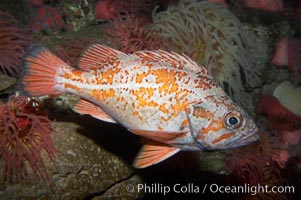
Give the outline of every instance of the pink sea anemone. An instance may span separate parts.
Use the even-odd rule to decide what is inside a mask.
[[[233,150],[228,155],[226,164],[232,173],[231,185],[234,181],[241,185],[245,184],[254,185],[259,185],[257,184],[266,185],[280,185],[284,183],[284,179],[281,174],[281,170],[284,166],[289,157],[288,152],[283,149],[283,144],[281,140],[271,132],[266,132],[260,131],[260,140],[248,146],[243,147],[239,149]],[[284,194],[278,193],[271,194],[265,193],[257,193],[255,199],[285,199]],[[252,200],[255,196],[247,194],[243,196],[246,198],[239,197],[239,199],[248,199]]]
[[[252,153],[245,151],[243,152],[248,154],[238,154],[234,153],[228,160],[227,164],[231,171],[234,176],[238,179],[240,179],[239,182],[247,183],[248,184],[255,185],[264,181],[264,173],[263,169],[265,165],[263,162],[258,162],[258,154],[256,153]]]
[[[284,168],[287,161],[289,160],[290,156],[288,151],[286,150],[281,150],[278,154],[273,157],[272,156],[272,160],[273,160],[282,168]]]
[[[151,30],[149,21],[144,18],[139,18],[132,15],[125,15],[127,16],[117,18],[112,21],[106,28],[105,32],[110,38],[112,44],[118,48],[123,52],[128,53],[132,53],[139,50],[143,50],[163,49],[168,50],[170,44],[169,40],[162,37],[154,30]]]
[[[287,66],[290,72],[291,76],[291,80],[296,84],[301,83],[301,39],[299,38],[283,38],[278,41],[274,55],[272,59],[272,64],[279,66]]]
[[[85,37],[77,38],[75,38],[71,37],[59,43],[61,44],[53,49],[54,53],[63,60],[73,67],[77,68],[78,67],[78,63],[81,56],[84,52],[84,50],[88,48],[88,46],[92,44],[98,42],[93,39]]]
[[[14,17],[7,13],[0,11],[0,68],[0,72],[7,74],[11,76],[18,76],[21,71],[20,64],[23,54],[32,41],[29,30],[22,28],[20,23]]]
[[[233,150],[233,152],[229,158],[227,163],[233,174],[241,179],[241,181],[248,184],[255,185],[259,183],[263,183],[267,177],[265,177],[265,168],[272,165],[273,160],[278,159],[278,155],[282,152],[282,147],[281,149],[282,144],[280,139],[272,134],[261,131],[260,134],[260,140],[257,142],[245,147],[241,148],[237,150]],[[259,160],[258,158],[262,158]]]
[[[11,96],[7,104],[6,105],[0,104],[0,158],[3,162],[2,171],[7,181],[19,181],[26,178],[29,173],[29,165],[31,168],[32,174],[47,180],[48,176],[44,166],[42,155],[43,153],[47,153],[51,160],[54,158],[55,150],[52,139],[50,135],[54,130],[52,128],[46,112],[42,105],[37,101],[29,97],[21,96]]]

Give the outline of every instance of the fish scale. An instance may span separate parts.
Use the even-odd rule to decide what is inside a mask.
[[[147,66],[142,64],[146,61],[139,57],[131,60],[130,65],[128,59],[126,64],[121,60],[119,66],[109,65],[101,69],[98,69],[96,74],[94,71],[82,72],[76,70],[72,70],[68,67],[62,70],[59,75],[60,79],[56,84],[61,85],[60,90],[65,91],[65,90],[80,96],[84,96],[94,102],[101,102],[98,105],[105,109],[110,107],[110,113],[117,121],[121,121],[124,126],[128,128],[135,128],[151,130],[163,130],[176,131],[180,128],[179,126],[187,119],[185,110],[189,102],[194,102],[202,99],[205,94],[215,93],[210,92],[204,83],[204,79],[200,79],[197,73],[204,73],[202,77],[206,76],[206,71],[200,68],[192,70],[186,66],[180,69],[163,62],[158,65],[149,61]],[[208,75],[207,79],[208,83],[213,79]],[[100,79],[102,84],[96,84]],[[130,114],[134,118],[127,118]],[[216,89],[217,83],[216,86],[210,90]],[[102,73],[106,73],[104,78]],[[128,74],[128,76],[123,75]]]
[[[23,90],[35,96],[50,94],[72,93],[81,97],[80,101],[72,108],[77,112],[90,115],[103,121],[121,124],[131,132],[146,138],[147,142],[138,155],[134,165],[140,168],[146,167],[160,162],[181,150],[206,151],[223,150],[242,146],[257,140],[258,136],[256,125],[251,117],[228,97],[215,80],[208,73],[205,67],[199,65],[186,56],[161,50],[153,51],[141,51],[128,55],[108,47],[96,44],[87,49],[80,60],[79,65],[80,70],[74,69],[55,56],[48,50],[39,45],[31,48],[24,61],[25,73],[23,79]]]

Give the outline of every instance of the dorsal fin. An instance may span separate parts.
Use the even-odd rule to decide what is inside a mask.
[[[137,168],[145,168],[163,161],[164,160],[170,157],[180,151],[180,149],[171,146],[155,145],[151,144],[147,144],[143,146],[136,158],[134,162],[134,166]]]
[[[87,114],[92,116],[93,117],[103,121],[112,123],[116,123],[117,122],[113,119],[101,109],[101,108],[94,104],[90,102],[83,99],[81,99],[73,106],[73,110],[81,114]]]
[[[163,50],[157,50],[153,51],[139,51],[132,54],[134,55],[141,58],[142,60],[142,62],[163,62],[168,63],[172,66],[176,68],[182,68],[187,67],[193,71],[198,71],[200,70],[200,66],[195,62],[185,55],[181,55],[177,53],[173,52],[167,52]]]
[[[127,56],[127,55],[119,51],[109,47],[98,44],[93,44],[84,52],[79,62],[79,68],[82,70],[87,71],[93,69],[101,68],[110,64],[119,63],[119,59],[123,56]]]

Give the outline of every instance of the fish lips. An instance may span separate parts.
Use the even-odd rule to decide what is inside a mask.
[[[216,148],[212,147],[209,146],[198,140],[197,139],[196,137],[193,137],[195,142],[195,144],[200,150],[208,152],[217,151],[223,151],[223,150],[236,148],[247,145],[256,141],[259,139],[258,130],[258,129],[255,123],[251,123],[253,124],[249,127],[247,128],[251,129],[246,133],[244,134],[240,137],[238,137],[232,141],[226,144]]]
[[[227,148],[232,149],[230,148],[235,148],[247,145],[256,141],[259,139],[258,129],[255,123],[251,123],[253,124],[249,127],[247,128],[251,129],[245,134],[232,141],[232,142],[226,145]]]

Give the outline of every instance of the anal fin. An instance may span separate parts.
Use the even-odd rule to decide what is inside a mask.
[[[73,110],[81,114],[87,114],[92,116],[93,117],[103,121],[112,123],[116,123],[117,122],[113,119],[107,114],[98,106],[88,101],[81,99],[74,105]]]
[[[180,151],[180,149],[170,146],[147,144],[145,145],[144,145],[138,154],[134,162],[134,167],[139,168],[143,168],[151,166],[163,161],[168,158]]]
[[[152,140],[164,143],[171,144],[178,138],[185,137],[188,132],[186,131],[157,131],[151,130],[133,129],[129,129],[129,131],[135,134]]]

